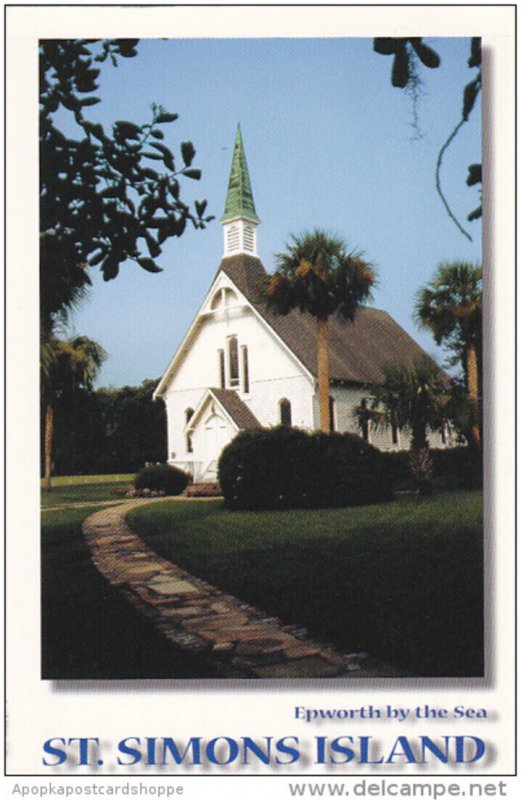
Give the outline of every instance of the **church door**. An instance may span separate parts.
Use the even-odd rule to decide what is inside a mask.
[[[205,426],[205,459],[206,465],[213,461],[217,461],[223,448],[231,438],[227,423],[223,418],[214,412],[206,419]]]

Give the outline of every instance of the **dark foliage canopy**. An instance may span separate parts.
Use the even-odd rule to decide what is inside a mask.
[[[190,141],[181,142],[179,157],[165,144],[164,126],[174,122],[178,115],[153,104],[151,120],[143,125],[125,120],[115,121],[110,131],[86,115],[101,99],[94,94],[98,89],[102,63],[108,60],[117,67],[119,60],[136,56],[138,40],[84,40],[42,40],[40,44],[40,262],[42,326],[44,333],[50,333],[57,316],[73,302],[80,288],[90,284],[87,267],[99,265],[105,280],[115,279],[122,264],[131,259],[150,272],[160,271],[157,261],[165,239],[182,236],[188,221],[199,230],[213,217],[205,216],[207,201],[196,201],[192,210],[181,198],[181,178],[199,180],[201,173],[193,164],[196,150]]]
[[[104,389],[90,392],[80,387],[73,395],[63,394],[57,402],[55,433],[54,472],[59,475],[70,474],[126,473],[137,472],[148,462],[164,462],[166,458],[166,413],[164,404],[153,401],[152,395],[158,380],[146,380],[140,386]]]

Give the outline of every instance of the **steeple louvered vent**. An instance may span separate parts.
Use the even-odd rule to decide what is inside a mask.
[[[241,132],[239,124],[236,135],[224,214],[221,220],[224,234],[224,256],[241,253],[257,255],[256,236],[256,228],[260,221],[256,213],[251,185]]]

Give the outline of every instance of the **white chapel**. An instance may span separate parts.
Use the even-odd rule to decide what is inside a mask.
[[[195,481],[216,481],[220,452],[240,430],[283,424],[311,430],[319,429],[319,408],[317,374],[316,320],[308,314],[295,310],[284,316],[275,314],[263,302],[263,293],[267,274],[257,254],[257,228],[260,221],[256,212],[240,127],[238,126],[222,225],[224,236],[224,254],[216,275],[203,303],[156,389],[153,398],[162,398],[166,405],[168,425],[168,462],[189,472]],[[369,386],[382,382],[387,364],[411,363],[426,353],[385,311],[362,306],[352,323],[337,317],[330,318],[330,423],[333,431],[359,433],[352,412],[367,395]],[[406,449],[409,443],[398,431],[369,431],[365,433],[370,442],[381,449]],[[430,433],[432,446],[443,446],[440,436]]]

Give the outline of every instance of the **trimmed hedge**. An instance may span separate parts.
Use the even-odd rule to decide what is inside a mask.
[[[224,450],[219,461],[219,479],[226,506],[231,509],[251,510],[362,505],[387,500],[392,497],[392,483],[389,463],[381,452],[358,437],[350,434],[312,434],[293,428],[281,426],[277,428],[241,432]]]
[[[189,480],[189,476],[184,472],[176,467],[165,464],[159,464],[142,469],[137,475],[134,482],[135,488],[141,490],[145,489],[163,492],[167,495],[178,495],[187,487]]]

